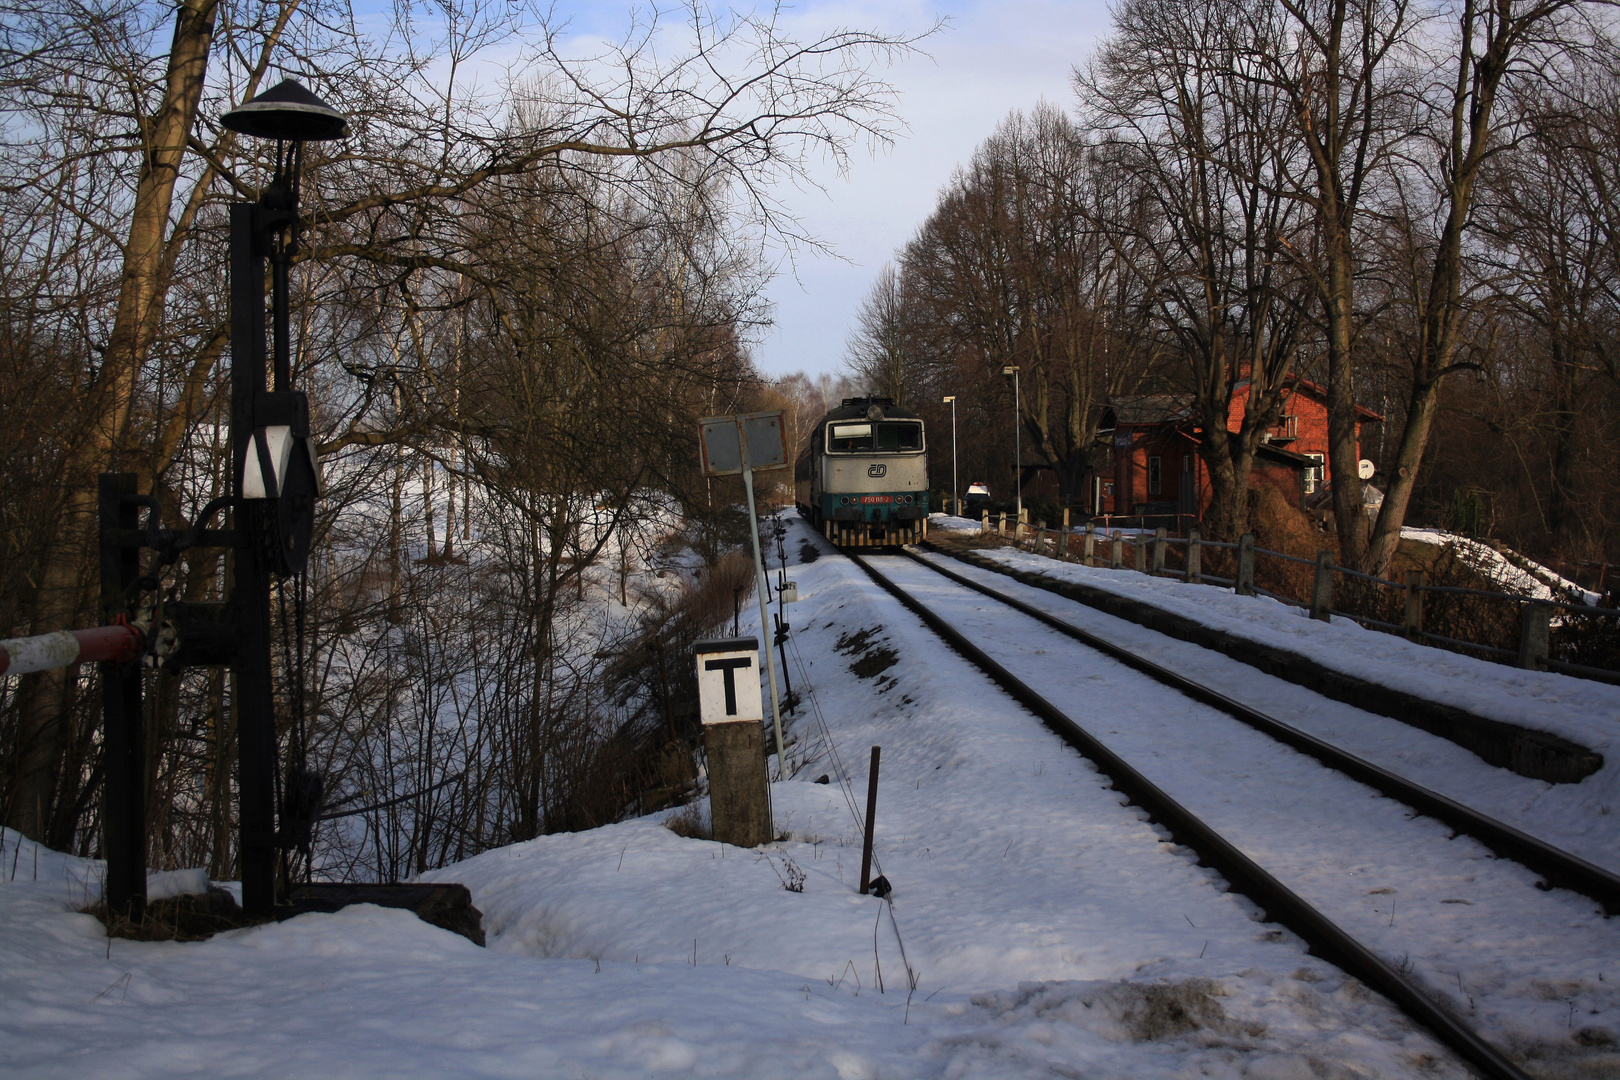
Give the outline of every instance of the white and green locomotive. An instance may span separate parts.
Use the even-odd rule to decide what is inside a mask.
[[[795,493],[798,510],[827,538],[839,546],[881,546],[919,543],[925,536],[928,511],[927,448],[923,420],[915,413],[896,407],[888,397],[845,398],[841,406],[828,412],[811,431],[795,468]]]

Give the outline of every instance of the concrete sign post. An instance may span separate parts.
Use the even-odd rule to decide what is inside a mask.
[[[768,615],[768,587],[760,545],[753,484],[753,472],[786,468],[788,464],[786,450],[782,411],[712,417],[700,420],[700,447],[704,473],[710,476],[741,475],[744,480],[756,575],[756,585],[763,634],[771,624]],[[778,759],[778,778],[786,778],[785,747],[781,723],[776,663],[770,649],[764,651],[771,697],[773,727]]]
[[[699,641],[694,648],[702,725],[705,742],[714,840],[740,847],[754,847],[770,841],[773,833],[765,762],[762,699],[758,668],[760,652],[757,637]]]

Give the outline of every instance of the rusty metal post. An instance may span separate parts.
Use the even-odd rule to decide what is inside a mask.
[[[859,891],[863,895],[868,894],[870,883],[870,873],[872,856],[880,756],[880,746],[873,746],[871,752],[864,837]]]
[[[1425,582],[1425,573],[1421,570],[1410,570],[1406,574],[1405,603],[1403,629],[1405,636],[1410,640],[1415,640],[1423,631],[1423,589]]]
[[[1320,621],[1330,621],[1330,611],[1333,600],[1333,574],[1334,564],[1332,552],[1328,550],[1320,550],[1317,556],[1310,604],[1310,618]]]

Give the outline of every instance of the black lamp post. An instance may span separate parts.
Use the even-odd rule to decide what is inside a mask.
[[[270,656],[270,580],[301,573],[307,559],[320,480],[310,429],[307,396],[291,388],[288,267],[296,251],[301,224],[297,212],[304,143],[340,139],[347,134],[347,118],[290,78],[223,115],[220,122],[233,132],[276,141],[275,172],[257,201],[230,205],[231,390],[232,495],[236,498],[234,570],[231,603],[235,611],[238,647],[233,663],[239,758],[240,852],[244,911],[252,916],[271,916],[277,901],[276,849],[306,843],[318,797],[313,811],[288,815],[309,793],[290,790],[306,782],[300,763],[283,800],[281,831],[276,828],[277,747],[274,724]],[[266,390],[265,261],[272,267],[270,324],[273,343],[273,389]]]

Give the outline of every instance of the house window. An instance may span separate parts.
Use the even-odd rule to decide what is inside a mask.
[[[1316,492],[1325,483],[1325,473],[1324,456],[1318,452],[1304,455],[1312,460],[1313,464],[1306,466],[1303,473],[1304,493],[1308,495]]]
[[[1147,460],[1147,473],[1148,495],[1161,495],[1162,481],[1162,459],[1158,456],[1149,456]]]

